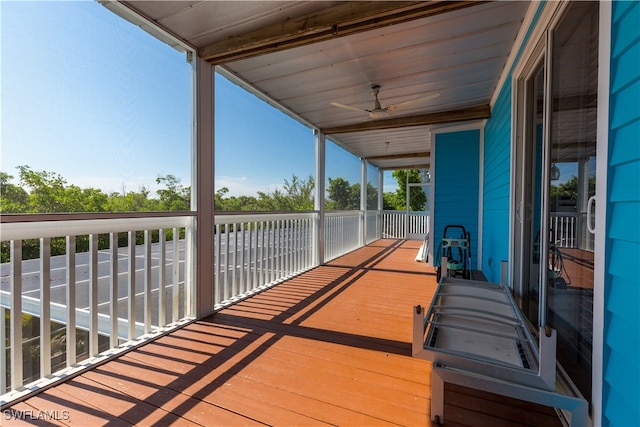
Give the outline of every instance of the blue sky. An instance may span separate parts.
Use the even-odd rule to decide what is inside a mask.
[[[157,176],[171,174],[179,178],[184,185],[190,185],[190,107],[190,68],[185,56],[115,15],[95,1],[67,2],[32,2],[0,0],[1,48],[0,54],[1,96],[0,169],[18,178],[17,165],[29,165],[33,170],[59,173],[71,184],[111,191],[138,191],[142,186],[154,190]],[[314,173],[314,139],[312,131],[221,77],[216,76],[216,188],[228,186],[230,195],[255,195],[257,191],[272,192],[295,174],[303,180]],[[341,176],[353,183],[360,181],[359,159],[328,143],[327,152],[327,177]]]

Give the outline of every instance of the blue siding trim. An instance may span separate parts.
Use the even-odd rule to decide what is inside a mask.
[[[610,101],[610,123],[608,153],[607,227],[605,245],[605,299],[603,381],[603,426],[640,426],[640,314],[640,200],[640,111],[640,2],[612,2],[612,27]]]
[[[487,122],[484,132],[484,162],[483,215],[483,240],[482,245],[483,257],[481,270],[490,282],[496,282],[500,281],[500,261],[509,259],[509,231],[510,189],[511,119],[511,77],[509,77],[497,99],[492,112],[492,116]]]
[[[438,247],[446,225],[462,225],[471,234],[472,256],[472,269],[478,269],[475,249],[478,243],[479,185],[479,176],[480,130],[470,130],[436,135],[435,154],[435,204],[433,238],[434,248]]]

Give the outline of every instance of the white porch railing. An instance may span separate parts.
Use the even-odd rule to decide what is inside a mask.
[[[367,244],[371,243],[376,240],[381,238],[382,222],[382,216],[380,211],[376,211],[368,210],[365,215],[366,215],[365,223],[366,227],[365,238],[365,243]]]
[[[550,216],[550,226],[552,235],[550,239],[550,242],[554,243],[556,247],[563,248],[577,248],[578,220],[578,213],[551,212]]]
[[[259,214],[227,215],[215,215],[215,265],[216,308],[222,307],[252,294],[273,284],[313,267],[317,264],[315,253],[314,232],[317,213],[265,213]]]
[[[429,231],[428,213],[424,212],[388,211],[382,211],[382,237],[387,238],[406,239],[413,235],[426,235]]]
[[[75,369],[82,360],[96,356],[107,357],[188,320],[193,317],[191,240],[194,218],[193,214],[154,213],[150,214],[105,214],[100,216],[79,214],[47,215],[21,215],[3,218],[0,238],[12,261],[1,265],[0,284],[0,396],[0,402],[15,398],[15,393],[27,393],[51,376],[63,375]],[[318,212],[269,213],[215,216],[215,308],[220,308],[316,266],[318,262]],[[351,211],[334,211],[324,214],[324,261],[334,259],[382,236],[403,238],[406,225],[405,212]],[[39,250],[30,260],[23,260],[23,241],[36,239]],[[411,230],[419,230],[426,217],[416,214],[416,219],[408,221]],[[36,330],[23,329],[23,319],[31,318]],[[75,249],[80,242],[87,242],[85,251]]]
[[[364,214],[362,211],[331,211],[325,213],[325,261],[329,261],[356,249],[363,246],[363,236],[362,232],[363,228]]]
[[[179,216],[174,215],[130,216],[105,214],[101,219],[88,215],[25,215],[3,220],[1,238],[10,252],[10,262],[2,265],[0,297],[0,341],[2,346],[0,366],[0,394],[8,391],[19,391],[27,383],[44,379],[61,370],[68,370],[82,360],[154,333],[192,315],[190,276],[187,266],[191,265],[189,245],[185,244],[184,235],[189,240],[192,219],[191,215]],[[32,239],[39,243],[38,259],[23,260],[23,241]],[[52,255],[52,242],[65,250],[63,255]],[[88,242],[87,251],[77,251],[77,245],[81,242]],[[7,317],[9,324],[9,337],[5,333]],[[29,324],[35,325],[36,331],[29,330]]]

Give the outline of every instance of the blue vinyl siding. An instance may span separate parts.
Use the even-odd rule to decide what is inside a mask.
[[[479,198],[479,166],[480,130],[470,130],[436,135],[435,154],[435,206],[433,235],[434,249],[438,247],[446,225],[462,225],[471,234],[472,268],[477,269],[477,261]]]
[[[640,426],[640,313],[640,206],[640,98],[640,2],[612,2],[612,30],[610,100],[610,126],[608,152],[607,226],[605,248],[605,313],[603,385],[603,426]]]
[[[510,187],[511,165],[510,166],[511,146],[512,116],[511,112],[512,102],[512,73],[521,56],[525,46],[546,4],[543,0],[537,5],[532,22],[526,32],[522,43],[517,48],[516,57],[503,84],[498,97],[492,109],[492,116],[487,122],[484,129],[483,187],[483,222],[482,263],[480,269],[490,282],[500,282],[500,262],[509,258]]]
[[[484,157],[483,220],[483,234],[482,249],[483,257],[481,270],[490,282],[500,282],[500,261],[509,259],[509,223],[510,195],[511,115],[511,79],[509,78],[505,83],[501,92],[493,108],[492,117],[488,120],[484,130]]]

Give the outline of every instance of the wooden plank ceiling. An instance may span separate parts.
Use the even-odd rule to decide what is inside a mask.
[[[323,132],[332,140],[354,154],[383,169],[428,167],[431,148],[430,133],[437,126],[478,122],[491,116],[490,103],[529,6],[529,2],[433,1],[274,1],[270,2],[234,1],[122,1],[123,5],[196,50],[199,56],[218,66],[224,75],[266,98],[293,116]],[[381,108],[377,115],[368,113],[376,107],[373,93],[376,84]]]

